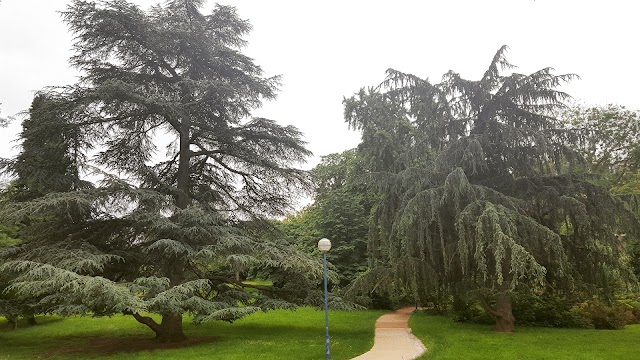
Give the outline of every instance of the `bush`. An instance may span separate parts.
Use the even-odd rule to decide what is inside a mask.
[[[584,321],[586,323],[597,329],[622,329],[628,323],[634,319],[632,308],[624,303],[616,302],[611,305],[609,305],[598,299],[593,299],[581,303],[573,308],[571,311],[580,316]]]
[[[532,295],[519,295],[514,298],[514,304],[513,313],[518,324],[532,326],[593,328],[600,329],[621,329],[627,324],[633,324],[640,323],[640,303],[637,295],[629,295],[619,298],[611,303],[595,298],[585,301],[579,300],[568,295],[546,293],[540,296]]]
[[[640,324],[640,296],[636,294],[629,294],[619,297],[611,303],[595,298],[585,301],[578,298],[575,294],[547,293],[541,295],[525,294],[515,294],[513,298],[513,314],[518,325],[547,327],[613,329],[621,329],[628,324]],[[495,323],[494,317],[486,312],[475,300],[469,299],[453,298],[450,304],[450,311],[454,321],[487,324]]]
[[[640,294],[628,294],[630,295],[621,296],[616,300],[620,305],[624,306],[626,310],[630,312],[630,315],[627,320],[627,324],[640,324]]]
[[[453,320],[457,322],[467,322],[483,324],[495,324],[495,317],[487,313],[476,301],[455,297],[451,304],[451,312]]]
[[[530,326],[553,327],[591,327],[590,323],[586,322],[580,315],[570,310],[578,300],[569,297],[563,294],[552,294],[548,293],[540,296],[529,294],[520,294],[514,297],[513,312],[517,324]]]

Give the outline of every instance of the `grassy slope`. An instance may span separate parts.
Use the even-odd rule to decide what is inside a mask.
[[[219,340],[211,343],[195,345],[187,348],[146,351],[131,353],[121,353],[109,356],[87,353],[80,355],[61,354],[52,358],[69,359],[156,359],[160,357],[164,360],[175,359],[209,359],[213,358],[234,360],[238,359],[318,359],[324,357],[324,312],[303,308],[294,312],[281,310],[255,314],[232,324],[216,322],[196,326],[187,321],[185,325],[185,333],[189,336],[215,336]],[[9,359],[25,359],[50,358],[51,350],[63,342],[71,346],[80,346],[88,341],[88,337],[145,335],[149,337],[153,335],[145,326],[137,323],[133,318],[125,316],[116,316],[112,318],[99,318],[77,317],[63,319],[47,317],[38,320],[44,325],[31,328],[22,328],[17,331],[6,331],[6,320],[0,320],[0,360]],[[330,322],[332,359],[348,359],[366,351],[373,345],[374,326],[375,320],[384,312],[368,311],[347,313],[335,311],[330,313]]]
[[[522,360],[537,359],[569,360],[640,359],[640,325],[627,326],[624,330],[595,330],[516,327],[514,334],[501,334],[495,333],[493,326],[455,323],[448,318],[417,313],[410,319],[410,325],[414,334],[423,341],[428,350],[420,359],[456,360],[463,359]]]

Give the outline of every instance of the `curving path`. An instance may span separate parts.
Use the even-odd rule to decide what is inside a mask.
[[[421,355],[427,350],[420,340],[415,337],[408,326],[408,322],[411,314],[415,309],[414,307],[407,307],[381,316],[376,322],[374,346],[370,351],[351,360],[409,360],[414,359]]]

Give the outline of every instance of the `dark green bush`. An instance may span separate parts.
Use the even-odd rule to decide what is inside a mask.
[[[627,324],[640,324],[640,294],[629,294],[617,297],[617,302],[623,306],[629,311],[632,316],[629,316],[627,320]]]
[[[578,298],[577,294],[546,293],[541,295],[529,294],[515,294],[513,298],[513,312],[517,325],[549,327],[563,327],[607,329],[621,329],[628,324],[640,324],[640,294],[628,294],[621,296],[610,302],[595,298],[586,301]],[[472,298],[453,298],[450,303],[449,311],[454,321],[487,324],[493,324],[496,320],[482,308],[477,301]]]
[[[586,323],[582,317],[571,310],[578,300],[563,294],[554,294],[548,293],[543,295],[524,294],[520,294],[514,297],[513,312],[518,325],[549,327],[590,327],[589,322]]]
[[[633,321],[634,316],[631,308],[627,305],[619,302],[615,302],[610,305],[598,299],[593,299],[581,303],[573,308],[572,311],[584,319],[585,322],[597,329],[622,329],[629,321]]]
[[[415,300],[409,295],[402,293],[380,293],[374,292],[370,294],[371,302],[370,308],[374,309],[383,310],[396,310],[404,306],[410,306],[415,305]]]
[[[495,318],[489,314],[479,305],[477,301],[468,299],[462,299],[455,297],[451,304],[451,314],[454,321],[459,322],[467,322],[483,324],[491,324],[495,323]]]

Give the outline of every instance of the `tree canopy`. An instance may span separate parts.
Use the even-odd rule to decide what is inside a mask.
[[[364,169],[362,157],[353,149],[342,152],[323,156],[321,161],[311,172],[315,188],[313,202],[302,210],[278,222],[278,228],[288,237],[301,248],[309,252],[317,251],[317,240],[323,237],[330,237],[332,248],[327,254],[327,258],[335,268],[340,280],[340,285],[346,285],[367,268],[367,239],[371,210],[378,199],[377,194],[370,189],[365,182],[361,182]]]
[[[514,323],[510,296],[517,291],[538,291],[548,284],[568,290],[573,282],[611,288],[617,286],[628,273],[624,247],[613,233],[637,230],[637,222],[620,201],[590,179],[572,172],[584,159],[568,145],[575,142],[578,135],[555,117],[570,96],[556,87],[575,78],[574,74],[556,75],[551,68],[545,68],[528,75],[503,72],[514,68],[505,57],[507,47],[501,47],[480,80],[468,80],[452,70],[445,74],[441,83],[435,84],[410,74],[388,69],[386,80],[377,87],[364,90],[345,100],[345,118],[351,127],[362,132],[360,151],[371,159],[371,179],[385,195],[375,214],[369,242],[375,266],[353,288],[399,288],[424,301],[473,294],[496,319],[497,331],[512,331]]]
[[[637,173],[640,168],[640,116],[638,111],[631,110],[619,105],[610,104],[605,106],[596,106],[588,107],[579,105],[573,106],[562,113],[562,117],[566,124],[579,135],[578,140],[570,145],[584,157],[587,165],[586,171],[602,175],[607,181],[605,185],[611,187],[614,193],[623,194],[637,194],[639,189],[634,190],[631,184],[637,181]]]

